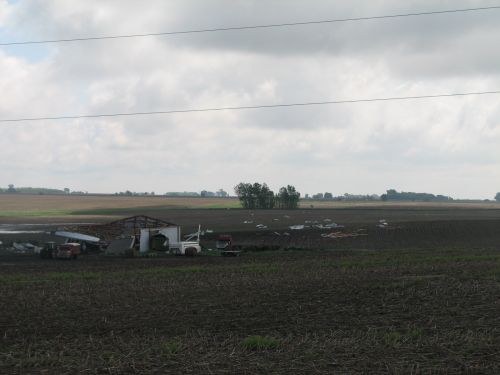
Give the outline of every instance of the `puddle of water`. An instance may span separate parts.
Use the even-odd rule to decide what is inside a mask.
[[[16,230],[4,230],[0,229],[0,235],[3,234],[38,234],[45,233],[49,233],[51,232],[41,231],[32,231],[26,230],[28,231]]]
[[[5,234],[39,234],[48,233],[50,234],[49,230],[55,230],[57,226],[80,225],[91,225],[94,223],[49,223],[37,224],[35,223],[31,224],[0,224],[0,235]]]

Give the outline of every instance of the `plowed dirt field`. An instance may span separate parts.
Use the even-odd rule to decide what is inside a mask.
[[[0,374],[144,374],[253,374],[257,373],[312,374],[400,373],[427,374],[500,373],[500,218],[497,210],[365,210],[316,210],[248,212],[228,210],[184,210],[159,212],[159,216],[184,225],[189,230],[199,223],[215,232],[204,236],[204,247],[213,247],[217,233],[232,233],[236,241],[248,250],[239,257],[229,258],[214,256],[212,251],[195,258],[171,257],[129,259],[87,255],[76,261],[43,261],[34,257],[5,255],[0,258]],[[290,230],[289,225],[324,223],[326,218],[341,224],[346,228]],[[367,234],[362,236],[338,238],[320,236],[336,231]],[[388,228],[376,227],[380,219],[387,219]],[[266,229],[255,228],[257,224],[267,225]]]

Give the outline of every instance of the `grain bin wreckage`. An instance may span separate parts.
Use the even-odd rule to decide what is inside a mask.
[[[202,251],[199,243],[200,233],[199,227],[196,240],[181,241],[181,226],[159,219],[141,215],[122,219],[105,224],[83,225],[61,228],[60,233],[65,233],[69,239],[77,239],[73,236],[77,234],[81,236],[90,236],[106,243],[106,254],[111,255],[123,255],[130,251],[137,251],[141,253],[145,253],[151,251],[169,253],[179,255],[193,256]]]

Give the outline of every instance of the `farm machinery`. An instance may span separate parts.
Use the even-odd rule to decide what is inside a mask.
[[[241,251],[240,247],[234,245],[233,243],[233,239],[231,235],[219,235],[219,236],[216,242],[216,249],[219,250],[222,256],[237,256],[239,255]]]
[[[54,242],[47,242],[44,247],[40,252],[40,257],[43,259],[77,259],[78,255],[80,255],[81,251],[81,245],[78,243],[66,243],[58,245]]]

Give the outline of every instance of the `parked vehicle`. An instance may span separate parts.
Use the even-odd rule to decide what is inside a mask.
[[[67,243],[58,245],[54,242],[47,242],[44,247],[40,252],[40,257],[44,259],[76,259],[81,253],[81,245],[78,243]]]
[[[170,246],[170,251],[172,254],[190,256],[194,256],[201,252],[201,247],[198,242],[192,241],[183,241],[178,243],[172,244]]]
[[[217,250],[219,250],[222,256],[238,256],[242,250],[238,247],[233,245],[233,239],[231,235],[219,235],[218,240],[217,238],[216,246]]]

